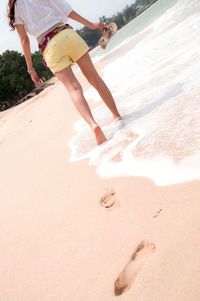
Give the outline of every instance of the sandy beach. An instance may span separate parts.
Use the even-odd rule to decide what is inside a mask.
[[[117,33],[103,53],[96,48],[92,53],[95,65],[112,92],[124,122],[124,128],[112,127],[111,115],[80,73],[75,69],[78,78],[83,86],[85,95],[94,114],[109,139],[103,146],[95,148],[94,138],[75,109],[64,87],[57,81],[38,95],[0,114],[0,297],[1,301],[200,301],[200,204],[200,134],[199,79],[200,75],[199,40],[200,28],[199,13],[200,5],[198,0],[160,0]]]
[[[94,167],[88,166],[87,160],[70,163],[68,142],[74,134],[73,123],[80,118],[60,82],[52,87],[48,88],[38,96],[4,113],[0,120],[1,139],[0,148],[1,207],[0,214],[0,247],[1,253],[0,276],[0,301],[7,301],[83,301],[111,301],[117,299],[131,301],[200,301],[199,281],[200,277],[200,247],[199,242],[200,234],[199,206],[200,186],[198,181],[162,187],[157,186],[150,179],[141,177],[125,177],[103,180],[96,175]]]

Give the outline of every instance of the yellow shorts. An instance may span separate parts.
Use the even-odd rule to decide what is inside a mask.
[[[81,58],[84,54],[88,52],[89,48],[85,41],[79,36],[77,32],[72,29],[68,28],[61,31],[52,38],[46,47],[43,53],[44,58],[48,66],[54,74],[57,72],[62,70],[66,68]]]

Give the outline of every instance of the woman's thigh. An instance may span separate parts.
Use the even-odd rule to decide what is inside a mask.
[[[90,82],[94,82],[99,79],[99,75],[90,57],[89,53],[85,53],[77,62],[77,63],[79,66],[84,75],[88,80]]]

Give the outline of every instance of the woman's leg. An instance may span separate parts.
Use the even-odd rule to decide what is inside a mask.
[[[84,75],[92,86],[96,89],[103,100],[104,102],[110,110],[113,115],[114,120],[115,119],[121,117],[119,112],[118,111],[114,100],[112,95],[110,91],[103,80],[101,78],[96,70],[90,57],[88,53],[87,53],[81,57],[76,63],[78,64]]]
[[[85,98],[84,99],[83,90],[80,84],[74,75],[73,71],[72,71],[71,67],[68,67],[63,70],[56,73],[57,78],[62,82],[67,89],[72,99],[75,106],[81,115],[89,125],[93,131],[95,135],[98,146],[99,145],[106,141],[106,139],[101,129],[94,119],[92,115],[91,111]]]

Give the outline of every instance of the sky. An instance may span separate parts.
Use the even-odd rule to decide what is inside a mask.
[[[134,0],[68,0],[74,10],[78,12],[79,14],[93,22],[97,22],[99,17],[104,15],[108,17],[117,12],[122,10],[127,4],[129,5],[135,2]],[[6,12],[8,0],[0,0],[0,42],[1,40],[0,47],[0,53],[1,53],[8,49],[11,50],[16,50],[21,52],[21,48],[18,37],[16,32],[11,32],[7,24]],[[37,49],[37,44],[34,38],[31,38],[31,49],[33,53]],[[75,28],[79,28],[83,26],[78,23],[70,20],[70,24]],[[54,1],[60,1],[56,0]]]

